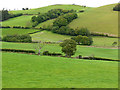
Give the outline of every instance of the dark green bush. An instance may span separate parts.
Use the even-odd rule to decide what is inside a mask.
[[[28,34],[24,35],[8,35],[3,37],[2,40],[2,41],[11,42],[30,42],[28,43],[32,42],[32,39],[30,35]]]
[[[90,36],[90,33],[88,29],[86,28],[82,28],[80,29],[76,29],[75,31],[76,35],[89,36]]]
[[[48,52],[50,51],[45,51],[44,50],[43,55],[52,56],[61,56],[63,54],[53,52],[53,53]]]
[[[120,3],[116,5],[113,9],[113,11],[120,11]]]

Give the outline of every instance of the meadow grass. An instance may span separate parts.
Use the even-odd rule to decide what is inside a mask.
[[[100,61],[96,61],[82,60],[66,58],[54,57],[43,56],[29,55],[25,54],[9,53],[4,53],[3,51],[2,55],[3,61],[2,59],[3,65],[2,63],[3,72],[2,70],[3,75],[2,80],[3,88],[46,88],[117,88],[118,86],[118,62]]]
[[[50,19],[52,20],[48,20],[44,22],[39,24],[39,25],[36,26],[36,28],[38,28],[42,27],[43,28],[48,26],[52,26],[55,19]]]
[[[34,9],[27,10],[23,10],[9,11],[9,12],[13,14],[21,13],[26,14],[38,14],[38,12],[43,13],[45,13],[52,9],[59,9],[72,10],[70,9],[79,10],[85,10],[89,8],[89,7],[84,8],[84,7],[77,5],[49,5],[51,6],[47,6]]]
[[[87,56],[92,56],[105,58],[112,59],[118,59],[118,49],[112,49],[102,48],[88,47],[78,45],[77,48],[77,50],[74,56],[80,56],[78,55]],[[6,42],[2,42],[2,48],[13,49],[29,50],[33,50],[36,51],[35,48],[35,47],[39,45],[36,43],[12,43],[8,42],[10,43]],[[60,53],[62,53],[61,48],[59,45],[60,44],[45,44],[43,48],[42,47],[41,52],[46,51]]]
[[[106,47],[112,47],[113,45],[112,46],[113,42],[117,42],[117,44],[114,46],[118,46],[118,42],[118,38],[114,38],[104,37],[95,37],[97,36],[93,37],[93,41],[94,41],[92,45],[93,46]]]
[[[0,30],[1,32],[2,30],[2,36],[10,35],[19,34],[26,34],[31,33],[36,31],[40,31],[39,30],[33,29],[22,29],[10,28],[3,28],[1,29]]]
[[[113,11],[113,7],[117,4],[111,4],[113,5],[109,5],[96,8],[93,8],[81,14],[78,14],[78,18],[72,21],[68,26],[70,26],[70,27],[75,29],[76,28],[80,28],[84,27],[88,28],[91,32],[98,32],[107,33],[115,35],[119,36],[118,35],[118,13],[117,11]]]
[[[15,17],[17,18],[12,18],[2,22],[2,26],[9,26],[14,27],[12,26],[17,26],[30,27],[32,26],[31,17],[34,15],[28,15],[30,16],[26,15],[22,15],[24,16]]]
[[[34,33],[36,34],[31,34],[32,40],[35,41],[49,41],[54,42],[61,41],[65,39],[69,39],[71,36],[66,35],[62,35],[54,33],[53,33],[50,31],[41,31],[43,32]]]

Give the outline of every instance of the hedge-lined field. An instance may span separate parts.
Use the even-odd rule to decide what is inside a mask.
[[[71,36],[66,35],[62,35],[53,33],[50,31],[41,31],[43,32],[34,33],[36,34],[31,34],[31,36],[34,42],[35,41],[49,41],[53,42],[62,41],[65,39],[69,39]]]
[[[1,32],[2,30],[2,36],[10,35],[19,34],[25,34],[32,33],[40,30],[32,29],[22,29],[10,28],[3,28],[1,29],[0,30]]]
[[[69,26],[72,28],[76,28],[79,27],[77,28],[86,27],[91,31],[94,32],[99,32],[113,34],[118,36],[118,13],[117,11],[113,11],[113,7],[117,4],[110,4],[112,5],[108,5],[96,8],[93,8],[87,11],[82,14],[78,14],[79,17],[75,20],[70,23]]]
[[[3,88],[20,88],[18,87],[25,88],[117,88],[118,82],[118,64],[117,62],[101,61],[95,61],[81,60],[66,58],[55,57],[43,56],[29,55],[25,54],[9,53],[3,53],[3,57],[2,64],[3,71],[2,73],[3,75],[2,80],[3,78],[2,84]]]
[[[101,48],[89,47],[81,46],[77,46],[77,50],[75,55],[74,56],[82,55],[85,56],[92,56],[105,58],[112,59],[118,59],[118,49],[109,49]],[[2,42],[2,48],[4,49],[5,48],[10,49],[14,49],[29,50],[35,50],[35,46],[39,44],[33,43],[14,43],[8,42],[10,43],[6,42]],[[46,51],[54,52],[58,53],[62,53],[61,50],[61,46],[60,48],[59,44],[45,44],[41,51],[41,52]]]
[[[10,27],[17,26],[22,26],[27,27],[25,26],[30,27],[32,26],[32,22],[31,21],[32,15],[29,16],[25,15],[24,15],[19,17],[13,18],[12,18],[8,20],[2,22],[2,26],[12,26]]]

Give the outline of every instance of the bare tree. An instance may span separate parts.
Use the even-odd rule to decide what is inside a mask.
[[[34,48],[36,52],[36,54],[40,55],[41,54],[41,50],[45,45],[45,43],[42,43],[40,40],[38,43],[33,45]]]

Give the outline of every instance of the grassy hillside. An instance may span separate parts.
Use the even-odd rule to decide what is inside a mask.
[[[118,12],[112,10],[115,5],[116,4],[111,4],[113,5],[109,5],[96,8],[93,8],[82,14],[78,14],[79,16],[80,17],[76,19],[68,25],[70,26],[70,27],[75,29],[75,28],[79,27],[77,28],[86,27],[91,31],[94,32],[100,32],[112,34],[117,35],[118,33]]]
[[[40,30],[32,29],[21,29],[9,28],[2,28],[2,30],[0,28],[0,32],[1,30],[2,32],[2,36],[10,35],[19,34],[25,34],[32,33],[33,32],[38,31]]]
[[[77,50],[75,55],[74,56],[82,55],[85,56],[89,56],[93,55],[97,57],[100,57],[114,59],[118,59],[118,50],[116,49],[112,49],[98,48],[91,47],[77,46]],[[20,49],[25,50],[23,49],[28,50],[35,50],[34,46],[38,45],[34,43],[12,43],[8,42],[10,43],[6,42],[2,42],[2,48],[18,49]],[[46,51],[55,52],[62,53],[61,50],[61,46],[60,48],[59,44],[49,44],[45,45],[42,49],[42,51]]]
[[[35,9],[25,10],[24,10],[10,11],[10,13],[16,14],[17,13],[30,14],[38,14],[38,12],[43,13],[45,13],[52,9],[59,9],[72,10],[70,9],[79,10],[83,9],[82,10],[84,9],[88,9],[88,7],[85,8],[81,6],[77,5],[50,5],[52,6],[48,6]]]
[[[54,42],[59,41],[70,38],[70,36],[57,34],[53,33],[49,31],[43,31],[38,33],[32,34],[31,35],[31,36],[34,42],[35,41],[49,41]]]
[[[29,27],[33,26],[32,25],[31,19],[32,15],[28,16],[26,15],[25,15],[18,17],[9,19],[5,21],[2,22],[2,26],[12,26],[10,27],[17,26],[24,26],[25,28],[25,26]]]
[[[3,62],[2,66],[3,70],[3,78],[2,76],[3,82],[2,81],[3,88],[20,88],[18,87],[25,88],[117,88],[118,83],[118,64],[117,62],[97,61],[77,60],[70,59],[57,57],[37,56],[24,54],[10,53],[3,53],[3,58],[2,62]]]
[[[48,20],[44,22],[39,24],[40,25],[35,26],[37,27],[35,28],[46,27],[50,25],[53,25],[53,23],[55,19],[50,19],[52,20]]]

